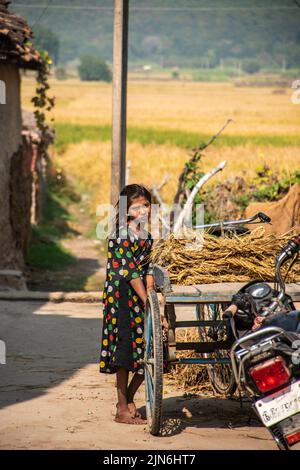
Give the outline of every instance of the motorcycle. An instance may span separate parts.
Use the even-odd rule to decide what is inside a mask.
[[[300,450],[300,311],[297,311],[291,297],[287,293],[281,271],[282,267],[290,260],[294,263],[300,251],[300,234],[293,238],[285,245],[276,259],[275,268],[275,281],[273,289],[267,282],[253,281],[245,285],[232,299],[232,303],[223,314],[223,318],[229,320],[232,334],[235,340],[231,348],[230,355],[232,369],[238,389],[250,398],[254,410],[258,417],[271,434],[280,450]]]

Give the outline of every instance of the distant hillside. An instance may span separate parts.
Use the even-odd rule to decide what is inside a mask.
[[[136,63],[155,62],[165,66],[186,66],[193,67],[206,66],[210,67],[218,65],[225,59],[235,61],[249,59],[254,59],[266,67],[300,67],[300,10],[293,0],[217,0],[213,2],[208,0],[130,0],[129,60],[131,64]],[[112,55],[113,0],[51,0],[26,0],[26,5],[23,0],[12,1],[11,8],[24,16],[32,26],[43,26],[49,28],[60,37],[59,63],[63,63],[77,58],[84,52],[96,53],[111,62]],[[37,3],[43,7],[36,8]]]

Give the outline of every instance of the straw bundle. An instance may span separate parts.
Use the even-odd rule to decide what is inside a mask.
[[[259,279],[273,282],[275,273],[274,266],[276,257],[292,235],[291,231],[282,235],[265,235],[264,227],[258,227],[249,234],[241,236],[225,237],[218,237],[205,233],[201,235],[191,230],[185,233],[185,238],[175,238],[173,233],[166,239],[160,242],[153,248],[152,257],[153,261],[167,269],[172,283],[184,285],[207,284],[221,282],[245,282],[255,279]],[[300,263],[297,261],[287,276],[286,282],[295,282],[300,280]],[[288,262],[282,271],[284,277],[288,270]]]
[[[193,393],[199,393],[212,394],[213,392],[209,380],[207,370],[207,366],[203,365],[191,365],[174,365],[168,375],[168,380],[176,384],[176,386]],[[197,328],[191,328],[187,329],[176,330],[176,341],[188,342],[199,341],[199,334]],[[177,351],[177,357],[201,357],[201,354],[198,354],[193,351]]]

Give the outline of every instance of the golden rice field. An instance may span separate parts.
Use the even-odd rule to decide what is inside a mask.
[[[300,133],[300,105],[296,105],[291,102],[292,90],[288,88],[282,88],[283,94],[274,93],[275,87],[236,87],[230,83],[213,83],[172,81],[162,82],[146,82],[141,81],[133,82],[129,80],[128,91],[128,126],[156,127],[178,129],[193,132],[213,134],[231,117],[234,121],[225,132],[229,134],[252,134],[292,135]],[[111,84],[73,80],[63,81],[51,80],[51,89],[56,98],[56,106],[54,114],[56,121],[83,124],[111,124],[111,105],[112,99]],[[24,107],[31,108],[30,100],[34,89],[33,78],[25,77],[22,82],[22,92]]]
[[[229,83],[212,83],[169,81],[159,82],[129,81],[128,94],[128,127],[135,127],[176,130],[214,135],[230,117],[234,120],[225,131],[226,135],[245,136],[249,135],[284,136],[298,136],[300,128],[300,105],[291,104],[292,89],[284,88],[279,92],[273,87],[237,87]],[[111,147],[110,142],[92,141],[84,140],[79,143],[69,145],[61,156],[52,151],[58,166],[65,170],[81,191],[88,193],[91,199],[90,209],[93,214],[98,203],[109,202],[111,182],[110,177],[110,161]],[[228,162],[224,171],[216,176],[213,181],[234,176],[252,177],[257,167],[265,163],[277,173],[292,172],[300,168],[300,146],[278,146],[256,145],[248,143],[244,145],[215,147],[211,145],[205,152],[205,156],[201,169],[208,170],[224,159]],[[53,114],[57,123],[70,123],[84,125],[111,125],[111,84],[81,82],[77,80],[59,81],[51,79],[51,93],[56,96],[56,106]],[[130,182],[138,182],[148,185],[158,184],[167,173],[171,178],[162,192],[167,202],[171,202],[176,190],[178,176],[188,156],[187,150],[171,145],[159,145],[153,144],[143,145],[139,142],[129,142],[127,148],[127,159],[131,161]],[[30,100],[34,92],[34,79],[26,76],[22,81],[23,107],[32,110]]]
[[[108,203],[110,198],[110,170],[111,148],[109,142],[92,142],[86,141],[76,145],[71,145],[63,155],[56,155],[55,160],[59,166],[72,175],[81,192],[87,192],[91,194],[91,212],[95,213],[96,206],[101,203]],[[215,182],[233,175],[239,175],[249,178],[255,175],[255,170],[259,162],[266,162],[280,174],[284,170],[291,172],[300,168],[299,147],[279,148],[269,148],[257,149],[253,146],[215,148],[211,146],[206,151],[202,167],[204,171],[213,167],[222,160],[228,161],[225,169],[211,180]],[[148,186],[160,183],[165,175],[169,175],[170,179],[162,191],[162,195],[167,203],[171,203],[177,186],[179,172],[183,167],[187,157],[187,152],[180,148],[161,145],[150,145],[144,146],[139,143],[129,143],[127,147],[127,158],[131,161],[130,182],[142,183]]]

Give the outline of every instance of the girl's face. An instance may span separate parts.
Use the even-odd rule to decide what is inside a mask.
[[[140,222],[145,223],[148,221],[149,213],[150,215],[151,206],[150,202],[144,197],[140,197],[136,198],[132,201],[128,210],[128,214],[134,219]]]

